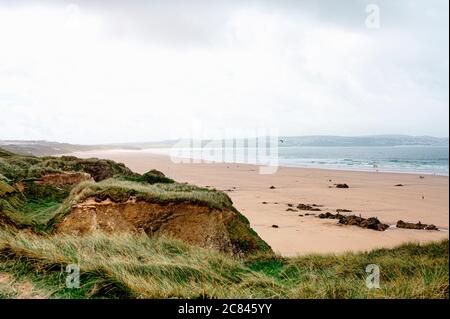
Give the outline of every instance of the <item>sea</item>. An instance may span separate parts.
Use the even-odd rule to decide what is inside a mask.
[[[375,171],[413,173],[442,175],[449,176],[449,148],[445,146],[378,146],[334,147],[292,146],[292,147],[279,147],[279,157],[280,165],[284,166],[303,167],[325,168],[351,170]]]
[[[347,170],[410,173],[440,175],[449,176],[449,146],[436,146],[406,145],[404,146],[330,146],[279,146],[276,153],[268,151],[266,158],[276,156],[276,162],[281,166],[311,168],[334,169]],[[255,164],[263,165],[265,161],[255,160],[249,160],[249,156],[240,154],[255,153],[251,149],[240,150],[209,148],[162,148],[158,149],[154,148],[145,150],[150,152],[211,162],[229,162]],[[221,156],[225,154],[234,154],[239,155],[229,156]]]

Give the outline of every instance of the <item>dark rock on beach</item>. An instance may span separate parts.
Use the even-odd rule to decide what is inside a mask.
[[[339,224],[346,225],[352,225],[357,226],[363,228],[375,230],[379,231],[383,231],[390,227],[389,225],[381,223],[376,217],[364,218],[360,216],[353,215],[345,216],[339,213],[333,214],[328,212],[326,213],[321,213],[318,217],[322,219],[339,219]]]
[[[340,184],[335,184],[335,187],[338,188],[349,188],[349,186],[347,184],[343,183],[338,183]]]
[[[389,228],[389,225],[381,223],[376,217],[371,217],[367,219],[353,215],[349,215],[351,216],[345,216],[339,219],[339,223],[341,224],[348,225],[355,225],[364,228],[380,231],[384,231]]]
[[[371,217],[367,219],[366,219],[361,222],[359,226],[363,228],[366,228],[375,230],[379,231],[383,231],[389,228],[389,225],[381,223],[376,217]]]
[[[397,228],[413,229],[422,230],[439,230],[435,225],[431,224],[423,224],[419,221],[418,223],[410,223],[399,220],[396,225]]]
[[[339,218],[345,217],[345,216],[338,213],[337,214],[333,214],[329,212],[325,212],[327,213],[322,213],[318,215],[319,218],[324,219],[341,219]]]
[[[317,204],[315,208],[314,206],[313,208],[314,204],[313,205],[303,204],[301,203],[297,205],[297,209],[307,211],[321,211],[321,209],[317,208]]]

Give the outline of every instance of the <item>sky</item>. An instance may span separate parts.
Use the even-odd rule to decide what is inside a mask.
[[[46,140],[85,144],[152,141],[207,134],[217,139],[226,132],[247,135],[269,129],[280,135],[344,135],[351,136],[385,134],[448,136],[449,96],[449,2],[445,0],[347,0],[213,1],[187,0],[169,1],[118,1],[114,0],[42,1],[0,0],[0,139]]]

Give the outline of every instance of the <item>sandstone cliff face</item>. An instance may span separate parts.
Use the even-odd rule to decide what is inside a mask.
[[[84,181],[93,180],[90,174],[82,172],[63,172],[59,173],[46,174],[44,175],[38,180],[34,182],[39,185],[45,184],[56,186],[71,185],[75,185],[80,183]]]
[[[67,215],[55,226],[56,232],[62,232],[76,235],[80,235],[100,230],[108,232],[143,232],[150,236],[159,235],[176,238],[191,244],[206,248],[212,248],[227,253],[238,255],[243,255],[250,251],[254,252],[259,250],[270,249],[249,227],[236,212],[228,210],[223,211],[205,206],[196,205],[191,203],[171,203],[165,204],[140,201],[132,198],[123,202],[113,202],[109,198],[100,202],[94,198],[90,198],[72,207],[72,211]]]

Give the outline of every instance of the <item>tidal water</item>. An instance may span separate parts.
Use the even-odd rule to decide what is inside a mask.
[[[256,153],[257,149],[231,149],[209,148],[175,148],[149,149],[145,151],[206,161],[243,163],[264,165],[266,160],[276,155],[278,165],[282,166],[349,170],[364,171],[397,172],[443,175],[449,176],[449,146],[413,146],[353,146],[349,147],[309,146],[281,146],[277,148],[277,152],[267,151],[267,157],[262,159],[250,155]]]
[[[444,146],[370,146],[366,147],[362,146],[356,147],[310,147],[292,146],[292,147],[279,147],[279,159],[280,165],[288,166],[303,167],[331,168],[338,169],[358,170],[395,172],[416,173],[443,175],[449,176],[449,148]]]

